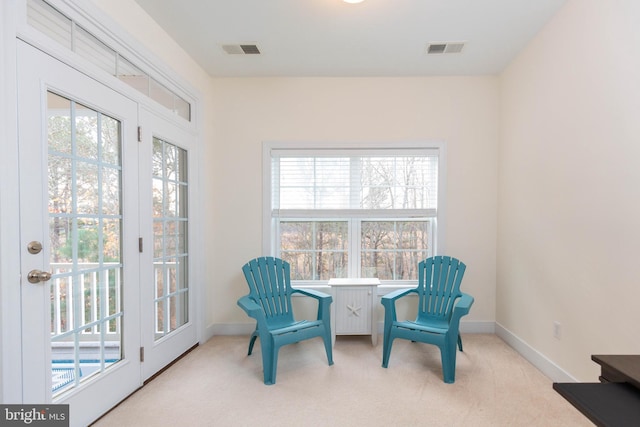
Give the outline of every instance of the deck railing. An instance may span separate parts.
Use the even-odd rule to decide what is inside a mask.
[[[51,317],[51,335],[53,343],[65,343],[74,342],[76,334],[81,342],[120,341],[122,314],[122,265],[118,263],[79,263],[75,266],[71,263],[51,263],[52,277],[50,281]],[[177,288],[164,282],[175,280],[177,263],[173,262],[154,262],[155,323],[155,337],[159,338],[184,323],[189,316],[182,311],[188,310],[180,304],[167,302],[186,294],[187,288]]]
[[[72,263],[51,263],[52,275],[50,287],[51,296],[51,334],[57,342],[66,341],[73,341],[77,332],[81,341],[91,341],[95,340],[104,333],[108,336],[108,340],[118,339],[121,329],[121,314],[122,310],[121,291],[122,276],[120,263],[80,263],[74,267]],[[80,305],[75,303],[81,301]]]

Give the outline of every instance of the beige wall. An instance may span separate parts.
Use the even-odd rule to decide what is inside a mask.
[[[465,261],[468,266],[463,287],[477,299],[467,320],[494,322],[495,318],[495,299],[497,164],[499,98],[498,79],[493,77],[391,78],[263,78],[211,79],[131,0],[92,0],[156,56],[202,92],[204,98],[201,125],[203,135],[201,192],[199,201],[202,205],[201,235],[204,239],[205,299],[205,324],[214,329],[219,325],[251,322],[236,305],[236,299],[247,292],[240,268],[249,259],[262,255],[262,141],[395,141],[438,140],[446,142],[448,159],[446,244],[448,253]]]
[[[250,258],[262,255],[262,141],[390,141],[441,140],[447,143],[447,252],[465,261],[468,266],[463,288],[477,298],[471,313],[465,320],[495,321],[495,264],[498,121],[498,82],[496,77],[445,77],[439,78],[262,78],[214,79],[215,109],[206,113],[214,123],[216,144],[209,147],[207,181],[211,185],[208,212],[212,220],[210,269],[214,272],[214,292],[211,298],[210,323],[249,322],[234,301],[247,292],[240,268]]]
[[[247,292],[240,268],[249,259],[262,255],[262,141],[395,141],[438,140],[446,142],[448,155],[446,244],[448,253],[465,261],[468,266],[463,287],[477,299],[468,320],[495,321],[495,280],[498,120],[499,89],[497,77],[385,78],[263,78],[211,79],[151,20],[133,0],[92,0],[156,56],[202,92],[204,97],[202,124],[203,133],[201,194],[202,214],[201,234],[204,240],[205,282],[205,324],[215,330],[217,325],[251,322],[236,305],[236,299]]]
[[[638,268],[640,257],[640,57],[640,3],[635,0],[569,0],[564,7],[501,76],[501,139],[499,165],[497,322],[579,380],[596,382],[598,370],[589,355],[596,353],[640,353],[640,274]],[[561,339],[553,338],[553,321],[561,322]]]

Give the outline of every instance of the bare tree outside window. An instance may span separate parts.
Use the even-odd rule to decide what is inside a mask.
[[[280,256],[291,264],[292,280],[327,280],[332,277],[346,277],[348,257],[347,251],[348,237],[348,224],[344,221],[284,221],[280,223],[281,233],[281,252]]]
[[[429,243],[430,239],[429,234],[430,225],[429,221],[362,221],[362,277],[376,277],[382,280],[417,280],[417,265],[419,261],[427,257],[430,252]]]

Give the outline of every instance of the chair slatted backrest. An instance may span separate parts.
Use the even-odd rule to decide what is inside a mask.
[[[448,321],[451,315],[455,300],[461,296],[460,285],[466,269],[466,265],[462,262],[454,258],[446,256],[435,256],[424,260],[419,263],[418,270],[419,277],[418,282],[419,305],[418,310],[418,320],[433,319]]]
[[[261,257],[250,261],[243,266],[243,271],[250,290],[250,297],[263,308],[268,325],[276,325],[282,323],[293,322],[293,313],[291,307],[291,297],[292,289],[290,283],[290,267],[289,263],[281,259],[272,257]]]

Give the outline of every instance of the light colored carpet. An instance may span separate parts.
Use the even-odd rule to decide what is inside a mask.
[[[248,337],[217,336],[193,351],[97,422],[96,426],[373,426],[528,426],[594,426],[588,420],[552,389],[552,382],[495,335],[469,334],[463,336],[464,352],[459,352],[455,384],[445,384],[442,380],[439,349],[434,346],[395,340],[388,369],[381,368],[381,338],[377,347],[372,347],[369,337],[338,336],[334,351],[334,366],[328,366],[321,339],[316,339],[283,347],[280,352],[276,385],[263,385],[259,340],[252,356],[246,356]]]

